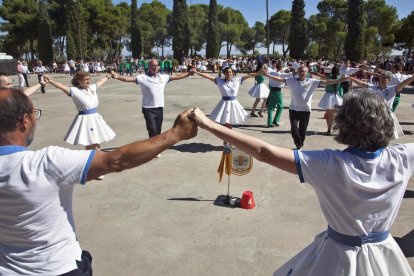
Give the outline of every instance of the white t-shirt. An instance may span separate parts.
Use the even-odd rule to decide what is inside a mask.
[[[158,74],[155,76],[149,76],[145,74],[141,74],[136,77],[136,83],[140,86],[142,93],[142,108],[151,108],[164,107],[164,92],[166,84],[170,81],[170,75],[164,75]]]
[[[306,182],[312,185],[316,192],[321,207],[328,224],[340,233],[353,236],[364,235],[373,232],[381,232],[390,230],[398,212],[408,182],[414,170],[414,143],[393,145],[373,152],[362,151],[355,148],[349,148],[344,151],[336,150],[304,151],[294,151],[298,174],[301,182]]]
[[[0,209],[0,275],[57,275],[65,273],[77,268],[76,261],[81,259],[81,249],[76,238],[75,229],[72,212],[72,200],[74,184],[86,182],[87,174],[94,155],[96,151],[76,151],[52,146],[36,151],[30,151],[26,148],[17,146],[0,146]]]
[[[302,81],[295,77],[291,77],[286,79],[286,83],[290,90],[291,96],[291,100],[290,104],[289,109],[297,111],[302,111],[311,112],[311,104],[312,98],[314,91],[318,88],[321,81],[316,79],[311,78],[304,81]]]
[[[379,95],[384,98],[390,110],[392,109],[394,98],[395,100],[396,92],[396,85],[389,86],[386,88],[382,90],[379,86],[380,85],[372,84],[368,84],[368,90]]]

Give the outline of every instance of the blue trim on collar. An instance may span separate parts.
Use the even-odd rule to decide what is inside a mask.
[[[25,151],[29,150],[25,147],[14,145],[9,145],[7,146],[0,146],[0,155],[7,155],[12,154],[18,152]]]
[[[305,182],[304,179],[301,167],[300,159],[299,155],[299,151],[297,150],[293,150],[295,161],[295,163],[297,170],[298,175],[301,183],[304,183]]]
[[[385,148],[380,148],[377,150],[373,152],[366,151],[359,149],[355,147],[349,147],[344,150],[344,152],[349,152],[363,158],[372,159],[374,159],[380,156],[382,153],[384,149]]]

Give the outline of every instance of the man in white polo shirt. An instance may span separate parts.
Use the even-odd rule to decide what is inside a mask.
[[[331,84],[339,83],[345,79],[335,80],[320,80],[313,78],[306,79],[308,69],[305,65],[301,65],[298,70],[298,77],[289,77],[287,78],[270,75],[265,70],[264,74],[269,78],[280,82],[285,81],[291,93],[291,100],[289,108],[289,117],[291,125],[291,132],[296,148],[299,149],[303,148],[310,116],[312,96],[315,90],[319,87],[320,83]]]
[[[31,101],[21,90],[6,88],[0,90],[0,275],[60,275],[69,276],[92,275],[91,256],[88,252],[83,252],[77,240],[72,212],[72,201],[74,185],[95,179],[99,176],[139,166],[153,159],[156,155],[180,141],[192,138],[197,134],[197,125],[188,118],[191,110],[187,110],[178,116],[172,128],[155,137],[123,146],[111,152],[88,150],[73,150],[52,146],[34,151],[27,148],[33,140],[37,121],[41,115],[40,110],[35,109]]]
[[[116,72],[112,72],[112,77],[121,81],[128,82],[135,82],[140,86],[142,94],[142,112],[144,116],[149,137],[155,136],[161,133],[163,119],[164,97],[165,86],[168,82],[181,79],[193,74],[193,72],[189,72],[176,75],[159,74],[159,67],[157,59],[151,59],[149,63],[149,70],[148,74],[142,74],[135,77],[123,76],[119,76]]]

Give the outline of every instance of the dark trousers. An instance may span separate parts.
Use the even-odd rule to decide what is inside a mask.
[[[91,262],[92,264],[92,258],[91,254],[87,251],[82,251],[81,261],[76,261],[77,263],[78,268],[64,274],[58,275],[61,276],[91,276],[93,275]]]
[[[161,133],[163,118],[163,107],[159,107],[157,108],[142,108],[142,112],[144,116],[146,123],[146,127],[150,138],[151,137],[155,136]]]
[[[41,82],[42,80],[43,73],[38,73],[38,81]],[[45,90],[45,85],[41,85],[41,92],[43,93],[47,92]]]
[[[310,112],[305,111],[301,111],[289,110],[289,117],[291,125],[291,134],[295,144],[298,149],[302,148],[304,144],[307,129],[310,117]]]
[[[25,86],[28,87],[29,87],[28,78],[28,74],[26,73],[22,73],[23,76],[25,81]]]

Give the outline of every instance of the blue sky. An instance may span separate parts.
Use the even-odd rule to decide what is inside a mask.
[[[217,3],[226,7],[231,7],[240,11],[246,19],[251,27],[257,21],[266,22],[266,0],[217,0]],[[396,7],[400,20],[414,11],[414,0],[385,0],[388,5]],[[268,0],[269,10],[269,17],[278,11],[283,9],[286,10],[291,10],[292,0]],[[318,13],[317,5],[320,1],[312,0],[305,0],[305,16],[307,19],[310,15]],[[187,0],[187,5],[194,4],[209,4],[210,0]],[[172,10],[173,0],[160,0],[168,9]],[[143,3],[149,3],[153,0],[137,0],[139,8]],[[118,3],[122,0],[113,0],[113,3]],[[130,0],[124,2],[130,3]]]

